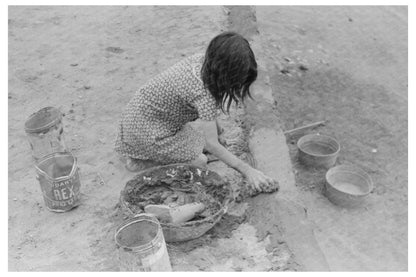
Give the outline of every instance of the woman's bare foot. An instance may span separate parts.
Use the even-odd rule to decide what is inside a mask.
[[[135,159],[128,157],[126,163],[126,169],[130,171],[131,172],[136,172],[144,170],[148,168],[160,165],[159,163],[153,161],[147,160],[143,160]]]

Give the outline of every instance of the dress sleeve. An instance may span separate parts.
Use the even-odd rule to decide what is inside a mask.
[[[216,119],[217,115],[217,106],[215,100],[211,94],[210,96],[210,93],[204,89],[199,91],[194,99],[192,104],[196,109],[198,113],[198,118],[205,121],[211,121]]]
[[[190,69],[189,73],[192,75],[190,75],[189,88],[185,96],[186,102],[192,105],[196,110],[198,114],[198,118],[205,121],[211,121],[216,119],[217,115],[217,107],[215,99],[208,90],[204,88],[202,80],[199,72],[202,65],[203,54],[196,54],[189,58]]]

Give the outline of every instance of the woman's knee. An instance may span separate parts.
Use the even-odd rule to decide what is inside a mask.
[[[207,156],[201,153],[198,157],[190,162],[193,165],[198,167],[205,168],[207,167],[207,163],[208,159]]]

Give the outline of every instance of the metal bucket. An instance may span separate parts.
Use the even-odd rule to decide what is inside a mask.
[[[80,182],[79,171],[76,158],[70,152],[62,152],[60,153],[55,153],[48,155],[40,160],[35,166],[37,173],[37,178],[39,181],[42,191],[44,200],[47,208],[52,211],[57,212],[63,212],[68,211],[79,205],[80,195]]]
[[[62,113],[57,109],[53,107],[46,107],[31,115],[25,123],[25,131],[28,136],[33,158],[37,163],[42,158],[52,153],[59,152],[67,152],[64,140],[62,120]]]
[[[331,168],[326,174],[326,182],[324,194],[331,202],[337,205],[349,208],[359,207],[364,204],[366,199],[373,189],[373,183],[371,177],[366,172],[355,166],[341,165]]]
[[[297,145],[299,150],[299,154],[298,156],[301,163],[309,167],[321,168],[331,168],[335,164],[340,150],[340,146],[338,142],[333,138],[328,136],[316,134],[310,134],[304,136],[298,140]]]
[[[172,271],[169,257],[161,226],[158,220],[153,216],[149,214],[139,214],[125,222],[116,229],[115,237],[115,241],[119,248],[119,253],[120,271],[136,271],[153,272]]]

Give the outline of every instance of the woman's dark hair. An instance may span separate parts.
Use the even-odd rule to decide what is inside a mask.
[[[257,79],[257,65],[254,54],[247,40],[240,35],[234,32],[224,32],[212,39],[206,51],[205,58],[201,71],[202,80],[205,86],[210,92],[223,112],[226,105],[227,114],[233,100],[236,103],[243,102],[247,96],[251,97],[249,89],[250,85]]]

